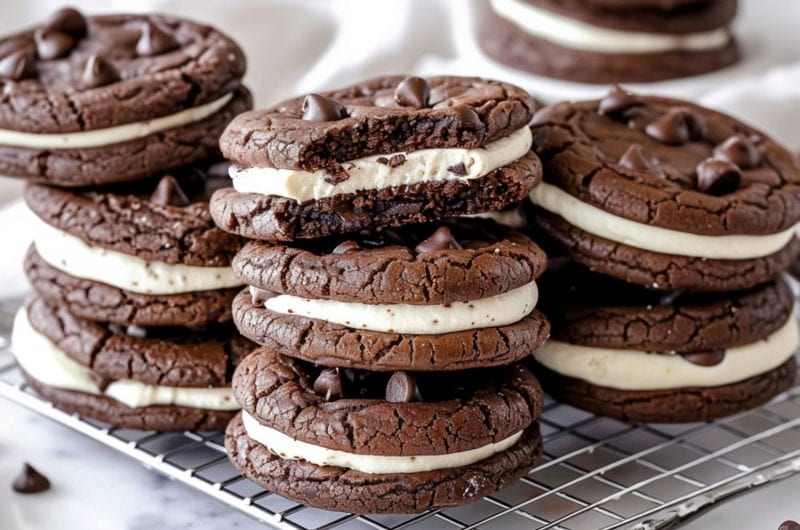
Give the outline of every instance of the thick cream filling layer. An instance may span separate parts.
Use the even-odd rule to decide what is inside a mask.
[[[515,444],[522,435],[522,430],[499,442],[466,451],[441,455],[399,456],[383,456],[363,455],[330,449],[297,440],[276,430],[261,424],[253,417],[246,412],[242,412],[243,425],[248,436],[253,440],[266,447],[274,454],[283,459],[303,460],[319,466],[332,466],[351,469],[364,473],[375,474],[413,473],[466,466],[481,461],[507,449]]]
[[[723,28],[702,32],[683,34],[675,34],[640,32],[618,30],[597,26],[540,8],[520,0],[491,0],[492,8],[497,14],[518,26],[529,34],[566,48],[601,53],[639,54],[678,51],[700,51],[718,49],[727,45],[731,37],[728,28]]]
[[[110,383],[107,388],[101,390],[93,378],[90,370],[76,362],[58,348],[48,339],[39,333],[31,326],[24,307],[16,314],[12,335],[12,350],[19,365],[33,378],[45,385],[59,389],[106,396],[120,402],[129,407],[136,408],[157,405],[167,405],[213,410],[238,410],[238,406],[229,387],[209,388],[174,387],[149,385],[128,379],[117,380]]]
[[[691,363],[679,355],[648,353],[641,351],[601,348],[582,346],[551,340],[534,352],[534,358],[545,367],[559,374],[588,382],[594,385],[629,391],[648,391],[697,387],[712,387],[736,383],[769,371],[781,365],[794,355],[800,342],[797,319],[794,313],[783,327],[765,339],[749,344],[726,349],[723,361],[713,366],[702,366]]]
[[[341,163],[348,176],[347,180],[334,184],[326,181],[326,171],[320,170],[315,172],[261,167],[243,167],[231,166],[230,171],[234,187],[238,192],[251,193],[288,198],[300,203],[366,190],[375,190],[428,182],[478,179],[525,156],[529,152],[532,142],[532,136],[529,127],[524,127],[509,135],[484,146],[473,149],[445,148],[372,156]],[[392,168],[393,157],[404,157],[404,162]],[[463,164],[463,172],[451,170]]]
[[[665,254],[711,259],[740,260],[759,258],[776,253],[789,243],[795,233],[795,227],[778,233],[765,235],[734,235],[712,236],[700,235],[647,225],[619,217],[582,201],[553,185],[548,183],[542,183],[531,191],[530,198],[533,203],[542,208],[561,217],[573,226],[596,236],[639,249]]]
[[[310,299],[289,295],[280,295],[265,300],[264,307],[275,312],[321,320],[355,329],[389,333],[429,335],[451,333],[461,331],[508,325],[520,321],[533,311],[538,300],[538,289],[534,281],[519,288],[487,298],[465,302],[456,302],[449,304],[427,305],[397,304],[365,304],[322,299]]]
[[[221,109],[232,99],[234,94],[230,93],[209,103],[181,111],[171,115],[102,129],[68,133],[54,133],[44,134],[23,132],[4,129],[0,129],[0,145],[4,145],[35,149],[50,149],[54,150],[65,149],[91,148],[115,144],[141,138],[151,134],[197,122],[207,118]]]
[[[39,254],[46,262],[55,268],[75,277],[102,283],[133,292],[148,294],[167,295],[234,287],[243,284],[235,276],[231,267],[205,267],[150,261],[134,256],[92,245],[37,218],[33,227],[34,243]]]

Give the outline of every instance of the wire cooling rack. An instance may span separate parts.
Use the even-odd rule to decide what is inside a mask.
[[[57,410],[27,388],[7,349],[11,318],[19,302],[0,304],[0,395],[29,408],[134,458],[152,469],[192,487],[272,527],[285,530],[448,529],[562,529],[577,530],[627,528],[642,530],[672,529],[686,519],[738,493],[800,472],[800,385],[761,408],[711,423],[670,425],[631,425],[607,418],[598,417],[548,399],[540,423],[544,439],[545,462],[516,483],[494,495],[462,507],[434,511],[412,516],[359,516],[309,508],[266,491],[240,475],[225,457],[222,432],[202,433],[195,432],[165,433],[115,428]]]

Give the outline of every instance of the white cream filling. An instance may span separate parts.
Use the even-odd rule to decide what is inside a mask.
[[[133,292],[151,294],[167,295],[234,287],[243,284],[235,276],[231,267],[205,267],[150,261],[134,256],[88,244],[79,238],[37,219],[33,227],[34,243],[39,254],[48,264],[74,277],[95,281]]]
[[[763,340],[727,349],[722,363],[712,366],[698,366],[677,355],[650,353],[639,351],[581,346],[553,340],[549,341],[532,355],[537,361],[554,372],[600,386],[623,390],[649,391],[693,387],[712,387],[736,383],[769,371],[781,365],[794,355],[800,341],[797,319],[794,313],[783,327]]]
[[[508,325],[520,321],[534,310],[538,299],[538,290],[535,282],[530,282],[522,287],[490,297],[473,301],[431,305],[393,304],[369,304],[320,299],[310,299],[289,295],[280,295],[267,299],[263,306],[271,311],[321,320],[355,329],[389,333],[426,335],[451,333],[460,331]]]
[[[56,133],[42,134],[0,129],[0,145],[4,145],[36,149],[73,149],[98,147],[120,143],[144,137],[151,134],[197,122],[207,118],[221,109],[232,99],[234,94],[230,93],[209,103],[181,111],[174,114],[148,120],[95,130],[67,133]]]
[[[492,9],[500,16],[512,22],[529,34],[567,48],[602,53],[638,54],[677,51],[699,51],[717,49],[725,46],[731,39],[728,27],[708,31],[684,34],[673,34],[640,32],[610,29],[590,24],[583,21],[542,9],[521,0],[491,0]]]
[[[33,378],[45,385],[59,389],[107,396],[132,408],[136,408],[157,405],[170,405],[211,410],[239,410],[230,387],[208,388],[173,387],[149,385],[128,379],[113,381],[103,392],[92,377],[90,370],[73,360],[48,339],[39,333],[31,326],[24,307],[17,312],[12,333],[12,350],[19,365]]]
[[[326,172],[322,170],[311,172],[296,170],[261,167],[243,167],[231,166],[230,171],[234,187],[238,192],[277,196],[292,199],[299,203],[367,190],[383,189],[426,182],[434,182],[450,180],[471,180],[480,178],[523,157],[529,152],[532,142],[531,130],[527,127],[523,127],[509,135],[479,148],[471,149],[452,148],[432,149],[372,156],[345,162],[341,164],[349,178],[334,185],[326,181]],[[395,167],[377,160],[382,159],[390,160],[394,156],[404,156],[406,161]],[[458,175],[449,169],[463,163],[466,175]]]
[[[514,445],[522,435],[522,430],[501,441],[470,450],[442,455],[396,456],[381,456],[363,455],[330,449],[297,440],[276,430],[261,424],[253,417],[246,412],[242,412],[243,425],[248,436],[255,441],[266,447],[274,454],[283,459],[303,460],[319,466],[332,466],[351,469],[364,473],[375,474],[415,473],[466,466],[485,459],[505,450]]]
[[[507,226],[514,229],[522,229],[525,225],[525,220],[517,207],[511,210],[491,211],[481,213],[466,215],[463,217],[489,219],[499,224]]]
[[[738,260],[758,258],[776,253],[789,243],[795,233],[795,227],[778,233],[765,235],[734,235],[712,236],[700,235],[647,225],[619,217],[582,201],[553,185],[541,182],[530,194],[531,201],[538,206],[561,217],[572,225],[588,233],[629,246],[657,253],[713,259]]]

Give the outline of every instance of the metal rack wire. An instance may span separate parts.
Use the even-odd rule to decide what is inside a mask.
[[[0,395],[70,427],[137,460],[156,471],[188,485],[274,528],[290,530],[383,530],[445,528],[464,529],[566,529],[570,530],[628,528],[651,530],[671,528],[700,511],[745,490],[800,472],[800,386],[795,387],[764,407],[711,423],[670,425],[632,425],[600,417],[548,400],[540,420],[545,446],[545,462],[515,484],[487,498],[465,506],[410,516],[359,516],[309,508],[266,491],[239,474],[226,458],[220,432],[202,433],[195,432],[167,433],[118,429],[59,411],[33,393],[24,383],[9,351],[0,351]],[[15,304],[0,304],[0,347],[7,347],[8,321]]]

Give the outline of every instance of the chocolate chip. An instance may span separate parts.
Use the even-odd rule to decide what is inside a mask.
[[[36,74],[35,63],[35,59],[31,51],[22,50],[10,54],[0,60],[0,79],[8,79],[14,81],[19,81],[23,79],[34,77]]]
[[[707,367],[718,365],[724,360],[725,355],[725,351],[721,349],[717,350],[713,350],[698,352],[687,353],[680,355],[686,360],[696,365]]]
[[[427,80],[417,77],[405,77],[398,85],[395,91],[394,96],[396,103],[402,106],[417,108],[423,108],[429,106],[430,92],[430,88]]]
[[[157,205],[182,207],[190,204],[189,199],[181,188],[177,180],[171,175],[165,175],[160,180],[156,188],[149,198],[150,202]]]
[[[620,166],[630,169],[641,171],[648,171],[663,177],[663,171],[644,149],[640,144],[632,144],[618,161]]]
[[[472,108],[466,105],[462,104],[463,105],[458,105],[453,108],[457,115],[462,125],[473,126],[478,126],[482,125],[480,118],[476,111]]]
[[[646,126],[645,131],[650,137],[662,143],[674,145],[681,145],[693,140],[699,140],[704,138],[708,132],[704,118],[696,113],[685,107],[673,107],[659,118]]]
[[[398,167],[404,164],[406,160],[406,155],[397,153],[391,156],[388,161],[388,167],[393,168]]]
[[[454,238],[450,228],[443,226],[435,231],[431,236],[420,243],[414,248],[415,252],[419,254],[428,252],[452,249],[458,249],[462,248],[460,244]]]
[[[309,121],[316,121],[320,122],[331,121],[336,121],[346,117],[346,109],[335,100],[318,94],[309,94],[304,99],[302,105],[303,119]]]
[[[81,83],[84,88],[94,88],[110,84],[120,80],[120,75],[116,68],[108,62],[101,56],[97,54],[92,54],[86,62],[82,76]]]
[[[67,7],[57,11],[51,16],[46,24],[47,28],[59,31],[75,38],[80,39],[86,36],[88,32],[86,19],[79,11],[71,7]]]
[[[619,85],[616,84],[611,86],[607,95],[599,101],[597,112],[602,115],[625,116],[625,111],[637,106],[641,106],[643,102],[641,98],[625,90]]]
[[[73,47],[75,42],[74,38],[67,34],[60,31],[45,28],[36,30],[34,37],[35,44],[38,57],[43,60],[51,60],[60,58],[68,54]]]
[[[762,159],[762,154],[753,141],[742,135],[733,135],[724,142],[716,147],[714,151],[714,158],[725,160],[743,169],[750,169],[760,166]]]
[[[150,22],[145,22],[142,27],[141,34],[136,45],[136,52],[139,57],[147,57],[156,56],[173,50],[179,47],[179,44],[173,35],[163,30],[156,25]]]
[[[463,162],[452,166],[448,167],[448,171],[458,176],[466,176],[468,173],[467,168]]]
[[[385,397],[386,401],[396,403],[406,403],[411,402],[415,399],[417,385],[414,377],[407,373],[402,371],[398,371],[393,373],[388,382],[386,388]]]
[[[332,254],[345,254],[360,250],[362,249],[356,241],[348,240],[343,242],[338,245],[332,250]]]
[[[329,369],[324,369],[319,375],[314,382],[313,388],[314,392],[323,397],[327,401],[344,397],[341,376],[338,369],[331,368]]]
[[[13,481],[12,486],[13,490],[19,493],[28,494],[39,493],[50,489],[50,482],[47,477],[42,474],[34,468],[29,463],[24,463],[23,468],[19,475]]]
[[[262,305],[268,300],[273,297],[277,296],[277,293],[270,291],[254,286],[250,286],[249,291],[251,296],[251,300],[254,305]]]
[[[740,168],[734,164],[724,160],[709,158],[697,165],[696,172],[696,187],[698,191],[712,195],[720,196],[725,195],[734,191],[740,186],[742,176]]]
[[[778,530],[800,530],[800,523],[797,522],[792,520],[787,520],[782,523],[778,528]]]

